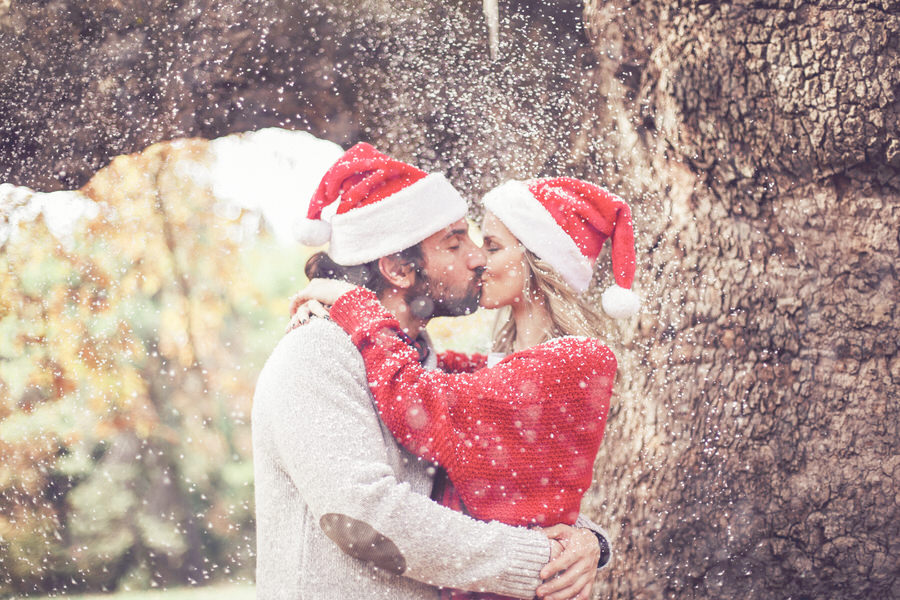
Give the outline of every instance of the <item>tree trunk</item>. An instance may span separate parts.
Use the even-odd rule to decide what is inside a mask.
[[[635,332],[621,329],[634,353],[626,368],[626,383],[603,443],[592,501],[599,519],[616,518],[616,565],[602,583],[604,598],[900,598],[900,482],[900,409],[898,245],[900,226],[900,160],[898,102],[900,21],[897,8],[881,2],[590,2],[585,13],[607,99],[628,118],[600,123],[594,137],[615,138],[630,163],[616,174],[633,190],[643,261],[637,280],[649,302]]]

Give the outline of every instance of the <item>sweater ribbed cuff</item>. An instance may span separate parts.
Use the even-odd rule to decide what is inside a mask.
[[[611,559],[611,546],[609,534],[601,527],[580,513],[574,525],[577,528],[584,528],[590,530],[597,537],[601,552],[597,568],[598,570],[607,566]]]
[[[330,318],[348,333],[355,343],[361,334],[375,331],[384,327],[391,326],[400,327],[395,317],[382,306],[374,292],[364,288],[358,287],[338,297],[330,310]]]
[[[505,536],[503,542],[509,545],[505,553],[509,560],[509,569],[498,577],[496,582],[500,587],[497,593],[518,598],[533,598],[537,587],[541,582],[539,571],[550,561],[550,544],[548,538],[541,532],[516,527],[509,535]]]

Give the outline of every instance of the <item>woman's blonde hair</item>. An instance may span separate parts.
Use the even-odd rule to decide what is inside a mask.
[[[561,336],[572,335],[604,338],[608,325],[606,319],[597,312],[590,303],[572,289],[552,267],[529,250],[524,249],[524,260],[526,267],[526,281],[522,299],[527,303],[538,303],[542,301],[548,308],[552,325],[545,333],[542,342]],[[493,339],[492,351],[509,354],[513,351],[513,343],[516,337],[516,327],[509,308],[499,316]]]

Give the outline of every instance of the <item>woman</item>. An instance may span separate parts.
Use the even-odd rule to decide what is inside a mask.
[[[483,230],[487,260],[482,280],[481,307],[509,309],[509,317],[494,340],[494,351],[508,355],[493,366],[468,373],[450,373],[423,369],[416,351],[406,342],[395,318],[381,306],[373,292],[334,280],[314,280],[297,298],[331,304],[330,317],[348,332],[362,354],[381,417],[393,434],[409,451],[445,467],[465,511],[477,518],[527,526],[575,523],[583,495],[591,484],[594,460],[603,434],[616,370],[616,356],[597,339],[603,321],[579,295],[588,288],[596,259],[606,239],[612,237],[612,263],[617,284],[603,295],[604,310],[620,318],[637,312],[638,298],[630,291],[635,265],[630,209],[622,200],[594,185],[568,177],[527,182],[510,181],[486,195]]]

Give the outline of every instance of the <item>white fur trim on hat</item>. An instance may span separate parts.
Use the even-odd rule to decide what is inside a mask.
[[[328,254],[336,263],[346,266],[362,264],[406,249],[464,217],[468,207],[462,196],[442,174],[434,173],[377,202],[335,215],[331,220],[331,243]]]
[[[605,290],[601,296],[601,304],[604,311],[610,316],[616,319],[631,317],[638,313],[640,308],[640,298],[636,293],[629,289],[623,288],[617,285],[613,285]]]
[[[510,231],[523,245],[540,258],[553,266],[571,287],[579,293],[586,291],[589,286],[593,272],[592,262],[583,255],[575,242],[557,222],[550,213],[533,195],[526,184],[520,181],[510,180],[488,192],[483,201],[485,208],[496,215]]]
[[[295,229],[295,234],[298,240],[302,243],[309,246],[321,246],[329,242],[331,235],[331,225],[325,220],[318,220],[304,219],[296,224]]]

